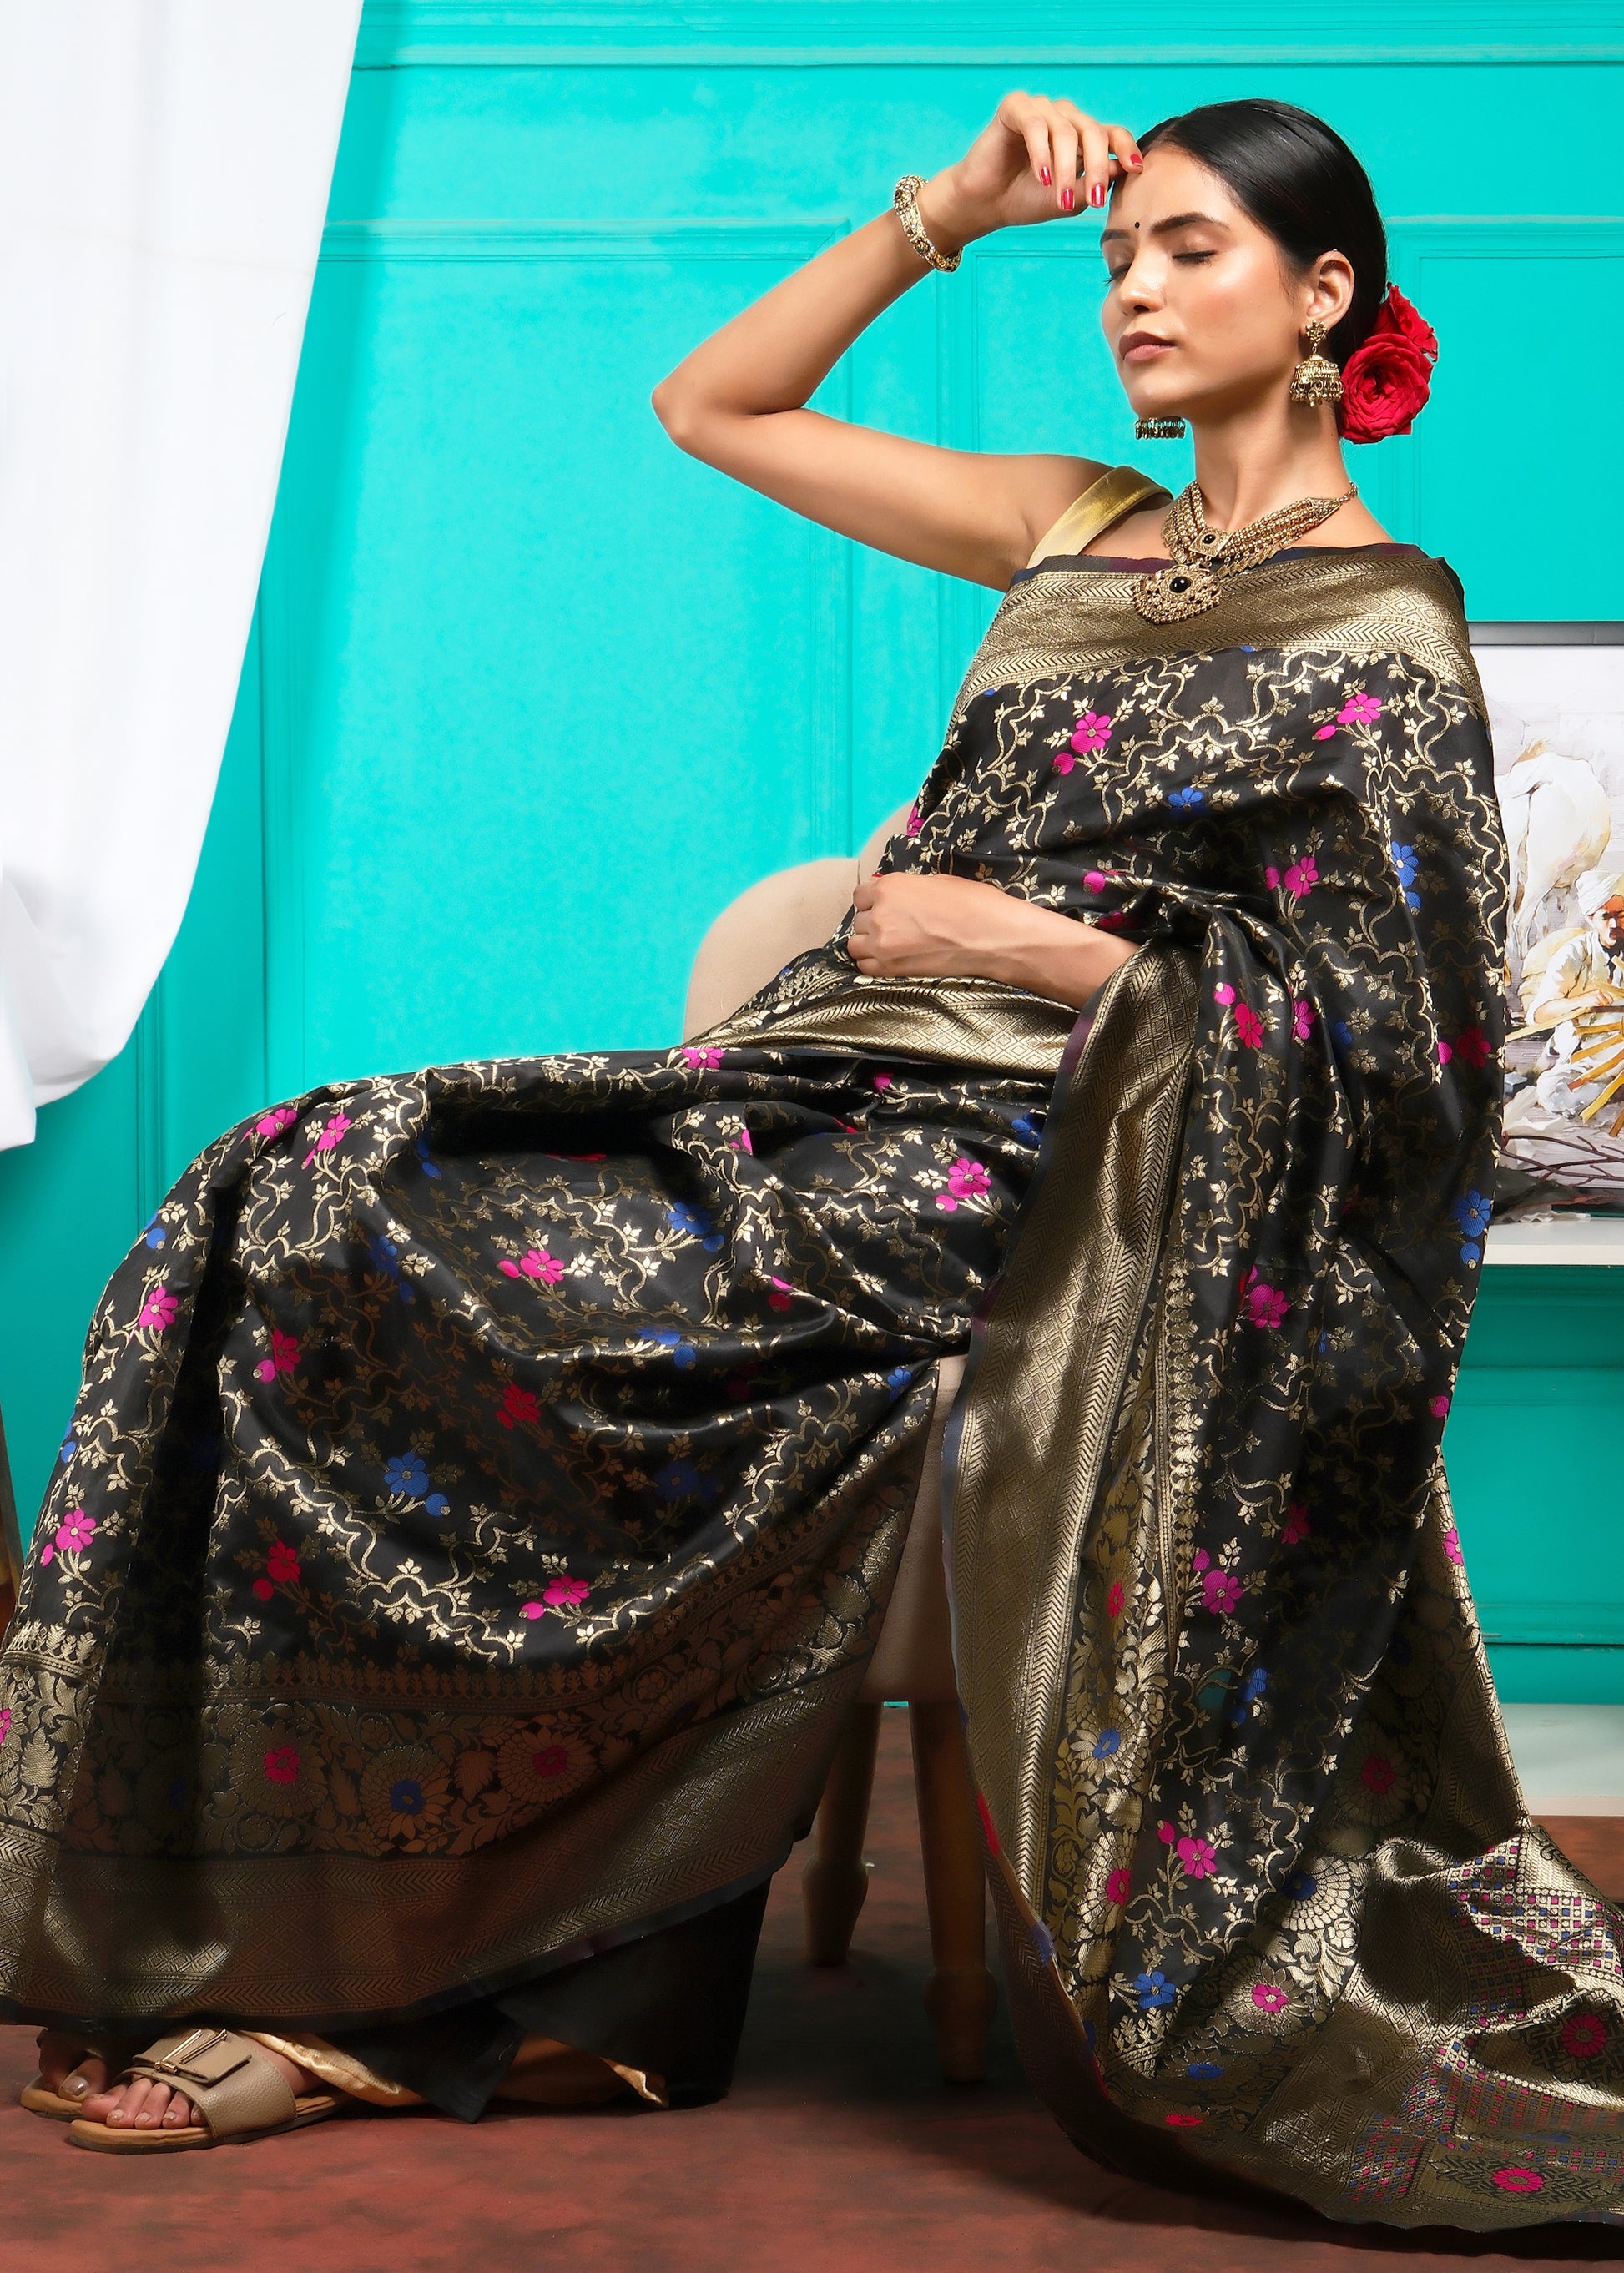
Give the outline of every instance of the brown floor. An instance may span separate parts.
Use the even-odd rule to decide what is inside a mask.
[[[435,2116],[356,2117],[244,2149],[125,2163],[71,2149],[58,2129],[14,2105],[31,2068],[31,2031],[0,2029],[0,2266],[5,2273],[82,2273],[101,2267],[214,2273],[214,2269],[342,2269],[342,2273],[432,2273],[451,2267],[568,2267],[571,2273],[1352,2273],[1359,2257],[1403,2255],[1432,2265],[1590,2262],[1624,2256],[1624,2233],[1579,2228],[1503,2239],[1329,2226],[1310,2217],[1243,2210],[1119,2180],[1079,2157],[1030,2097],[1002,2029],[990,2083],[970,2090],[939,2085],[920,1999],[927,1958],[903,1714],[886,1714],[874,1839],[875,1883],[849,1970],[812,1975],[799,1960],[798,1858],[774,1887],[737,2089],[726,2103],[683,2113],[500,2114],[471,2129]],[[1571,1851],[1612,1894],[1624,1894],[1624,1820],[1560,1826]]]

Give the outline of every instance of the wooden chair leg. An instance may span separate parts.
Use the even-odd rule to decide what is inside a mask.
[[[966,1744],[958,1703],[912,1704],[909,1709],[934,1971],[926,1988],[926,2007],[936,2035],[944,2074],[951,2082],[976,2082],[985,2076],[988,2035],[998,1991],[985,1962],[985,1889],[983,1853]]]
[[[839,1739],[815,1822],[812,1857],[801,1874],[808,1963],[816,1967],[838,1967],[846,1962],[855,1924],[868,1890],[868,1870],[862,1851],[869,1809],[883,1706],[861,1703],[853,1706]]]

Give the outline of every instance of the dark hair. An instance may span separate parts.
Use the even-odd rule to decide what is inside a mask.
[[[1348,312],[1329,335],[1324,350],[1341,365],[1365,341],[1387,292],[1387,244],[1383,224],[1366,172],[1349,146],[1321,119],[1297,107],[1271,100],[1249,99],[1212,103],[1162,122],[1138,139],[1142,152],[1160,144],[1179,147],[1222,179],[1238,205],[1274,239],[1289,263],[1301,270],[1329,249],[1341,251],[1354,267],[1354,293]]]

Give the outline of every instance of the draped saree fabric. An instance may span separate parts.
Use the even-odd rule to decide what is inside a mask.
[[[972,1347],[949,1467],[954,1648],[1024,2059],[1062,2124],[1090,2154],[1148,2175],[1249,2179],[1342,2217],[1483,2226],[1612,2215],[1619,2196],[1624,2059],[1618,1917],[1528,1823],[1504,1746],[1447,1504],[1439,1444],[1483,1250],[1495,1129],[1504,864],[1482,709],[1449,572],[1405,547],[1281,555],[1191,625],[1147,625],[1122,563],[1052,557],[1016,580],[970,670],[944,748],[888,865],[978,877],[1142,943],[1083,1015],[987,981],[864,979],[832,941],[683,1050],[460,1066],[318,1091],[233,1130],[192,1167],[109,1287],[0,1671],[0,1992],[11,2014],[137,2025],[195,2015],[322,2032],[436,2012],[652,1934],[759,1884],[806,1822],[895,1574],[938,1354]]]

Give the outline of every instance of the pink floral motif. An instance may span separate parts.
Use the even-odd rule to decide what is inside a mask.
[[[515,1279],[523,1276],[550,1286],[559,1283],[565,1275],[565,1267],[562,1262],[547,1255],[545,1249],[530,1249],[515,1262],[507,1258],[501,1260],[498,1267],[504,1274]]]
[[[1083,882],[1085,889],[1091,895],[1097,896],[1104,892],[1109,880],[1105,873],[1094,868],[1085,873]]]
[[[1312,855],[1304,855],[1286,869],[1282,881],[1285,889],[1295,900],[1305,899],[1319,881],[1316,861]]]
[[[1432,1398],[1430,1401],[1429,1408],[1433,1417],[1440,1419],[1446,1417],[1450,1408],[1451,1399],[1447,1394],[1441,1394]]]
[[[524,1602],[521,1607],[520,1615],[527,1620],[532,1621],[541,1618],[545,1614],[545,1606],[541,1601],[533,1600]]]
[[[252,1590],[255,1596],[262,1602],[269,1602],[274,1597],[274,1589],[269,1579],[262,1575],[252,1582]]]
[[[894,1085],[894,1077],[891,1073],[883,1071],[876,1071],[871,1076],[872,1087],[882,1091]]]
[[[1489,1040],[1479,1028],[1472,1026],[1463,1029],[1455,1039],[1454,1049],[1468,1065],[1479,1069],[1486,1064],[1492,1053]]]
[[[1311,1527],[1306,1509],[1301,1502],[1294,1501],[1289,1504],[1281,1535],[1282,1543],[1289,1546],[1297,1544],[1311,1534]]]
[[[1463,1567],[1464,1559],[1457,1528],[1452,1524],[1444,1530],[1443,1543],[1447,1557],[1455,1566]]]
[[[1298,998],[1293,1003],[1293,1038],[1299,1043],[1306,1042],[1312,1035],[1317,1014],[1312,1002],[1305,998]]]
[[[1253,2005],[1259,2010],[1272,2014],[1280,2012],[1289,2001],[1287,1992],[1276,1984],[1259,1982],[1253,1984],[1251,1993]]]
[[[550,1579],[544,1591],[544,1601],[548,1607],[573,1607],[584,1600],[590,1591],[588,1581],[560,1572]]]
[[[138,1317],[137,1325],[165,1332],[174,1321],[179,1307],[176,1299],[160,1281],[149,1290]]]
[[[1200,2113],[1188,2111],[1175,2111],[1166,2113],[1165,2121],[1167,2127],[1200,2127],[1205,2119]]]
[[[1312,739],[1321,741],[1330,739],[1334,736],[1336,730],[1335,724],[1332,723],[1320,727],[1314,731]]]
[[[1515,2194],[1530,2194],[1541,2190],[1545,2183],[1542,2175],[1528,2166],[1507,2165],[1492,2173],[1492,2182],[1503,2191]]]
[[[310,1152],[306,1154],[303,1165],[308,1168],[319,1155],[329,1152],[335,1148],[354,1124],[342,1108],[329,1117]]]
[[[80,1507],[70,1510],[54,1534],[54,1545],[59,1553],[80,1552],[89,1546],[97,1528],[94,1519]]]
[[[718,1047],[707,1047],[683,1046],[680,1054],[689,1067],[695,1069],[718,1069],[723,1065],[723,1051]]]
[[[4,1745],[9,1735],[11,1723],[11,1714],[9,1708],[0,1708],[0,1745]]]
[[[293,1372],[297,1364],[302,1352],[298,1339],[280,1329],[273,1328],[271,1354],[254,1367],[255,1377],[265,1382],[272,1382],[279,1375]]]
[[[1171,1822],[1161,1821],[1158,1825],[1158,1837],[1161,1842],[1170,1847],[1174,1844],[1177,1834]]]
[[[1241,1581],[1235,1574],[1210,1568],[1203,1573],[1201,1581],[1203,1605],[1207,1611],[1222,1616],[1232,1615],[1240,1602],[1242,1592]]]
[[[298,1583],[301,1574],[301,1564],[296,1549],[281,1541],[273,1542],[267,1554],[267,1570],[269,1577],[274,1582],[290,1585]]]
[[[297,1781],[300,1768],[300,1755],[297,1749],[288,1744],[268,1748],[263,1755],[263,1771],[267,1780],[279,1784],[292,1784]]]
[[[1119,1905],[1127,1901],[1132,1887],[1132,1871],[1127,1868],[1118,1868],[1108,1875],[1105,1890],[1108,1902]]]
[[[1591,2059],[1603,2049],[1607,2040],[1607,2029],[1600,2017],[1589,2012],[1572,2015],[1565,2023],[1560,2032],[1560,2041],[1564,2049],[1577,2059]],[[0,1731],[0,1742],[4,1732]]]
[[[747,1124],[741,1126],[737,1136],[730,1142],[729,1149],[734,1149],[753,1157],[753,1141],[750,1129]]]
[[[1380,1797],[1390,1790],[1396,1781],[1397,1771],[1390,1759],[1384,1756],[1372,1754],[1366,1757],[1361,1765],[1360,1774],[1362,1782],[1372,1793]]]
[[[282,1106],[273,1109],[261,1115],[255,1124],[255,1133],[265,1138],[273,1138],[281,1135],[297,1119],[297,1110],[292,1106]]]
[[[981,1198],[990,1189],[991,1177],[984,1166],[966,1157],[961,1156],[951,1164],[948,1172],[948,1192],[937,1196],[937,1205],[949,1212],[955,1211],[961,1202]]]
[[[768,1296],[769,1304],[774,1310],[782,1312],[790,1309],[794,1289],[790,1282],[773,1274],[771,1279],[771,1284],[773,1290]]]
[[[1221,1005],[1228,1007],[1236,1001],[1236,991],[1233,986],[1226,982],[1221,982],[1213,989],[1214,1000]]]
[[[1237,1029],[1244,1046],[1255,1049],[1261,1048],[1263,1042],[1263,1029],[1261,1021],[1256,1011],[1244,1002],[1237,1002],[1233,1009]]]
[[[535,1423],[538,1418],[539,1407],[535,1394],[510,1382],[505,1389],[502,1404],[496,1415],[499,1423],[511,1430],[520,1422]]]
[[[1197,1837],[1184,1836],[1177,1840],[1176,1851],[1184,1874],[1188,1879],[1197,1879],[1212,1876],[1215,1871],[1216,1857],[1215,1849],[1210,1842]]]
[[[1278,1330],[1291,1306],[1282,1291],[1260,1279],[1255,1270],[1249,1270],[1243,1279],[1241,1289],[1241,1308],[1248,1323],[1262,1330]]]
[[[1108,1589],[1107,1606],[1108,1616],[1114,1619],[1121,1615],[1124,1603],[1124,1591],[1121,1582],[1112,1582]]]
[[[540,1746],[531,1754],[531,1767],[538,1777],[549,1780],[565,1773],[568,1766],[568,1753],[562,1744],[553,1743]]]
[[[1371,724],[1381,715],[1382,706],[1381,701],[1360,691],[1351,696],[1336,714],[1338,723],[1344,725]]]
[[[922,818],[919,804],[916,800],[910,807],[905,823],[905,836],[912,840],[920,834],[922,825]]]
[[[1071,747],[1079,754],[1093,754],[1105,747],[1110,739],[1113,724],[1112,714],[1098,714],[1086,709],[1077,722],[1071,735]]]
[[[1440,1038],[1437,1046],[1437,1053],[1440,1065],[1447,1065],[1452,1059],[1455,1053],[1452,1045]]]

